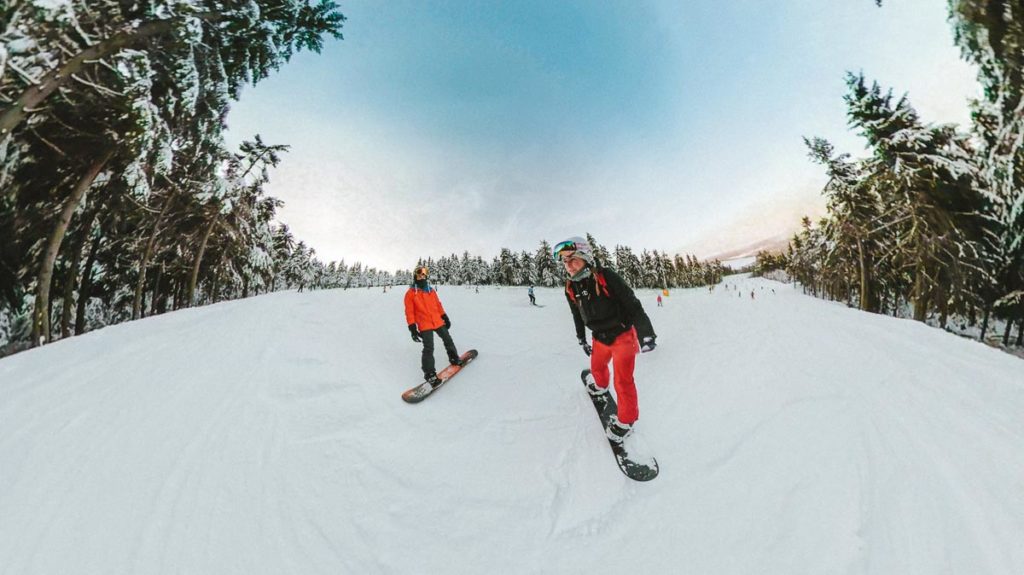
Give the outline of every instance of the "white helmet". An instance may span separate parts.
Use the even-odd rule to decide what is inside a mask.
[[[553,256],[556,261],[560,261],[566,257],[574,257],[582,260],[590,267],[596,266],[592,248],[586,239],[577,236],[570,238],[555,245],[553,249]]]

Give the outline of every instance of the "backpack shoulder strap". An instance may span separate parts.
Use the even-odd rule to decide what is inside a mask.
[[[606,280],[601,270],[595,270],[594,275],[596,280],[598,296],[603,292],[606,297],[611,297],[610,293],[608,289]]]
[[[571,302],[575,304],[576,302],[576,298],[574,293],[571,287],[571,281],[567,280],[566,283],[565,290]]]

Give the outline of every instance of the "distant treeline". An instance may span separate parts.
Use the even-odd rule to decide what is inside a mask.
[[[551,245],[543,239],[534,253],[524,251],[517,254],[504,247],[489,263],[480,257],[464,253],[461,257],[453,254],[449,257],[419,259],[419,265],[428,265],[433,282],[457,285],[475,284],[482,285],[490,284],[511,286],[536,285],[549,287],[563,284],[566,278],[562,265],[554,260]],[[596,262],[600,265],[613,268],[634,288],[661,288],[694,287],[718,283],[725,271],[719,261],[701,262],[691,255],[670,256],[665,252],[643,250],[638,257],[629,246],[616,246],[612,253],[587,233],[587,238],[593,248]],[[412,282],[408,272],[398,272],[397,282]]]

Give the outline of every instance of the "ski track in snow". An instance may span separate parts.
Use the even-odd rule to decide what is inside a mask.
[[[660,463],[661,475],[651,483],[633,483],[620,473],[577,374],[589,363],[575,342],[571,318],[559,289],[536,289],[540,307],[529,306],[524,288],[439,288],[459,350],[481,350],[473,364],[426,402],[407,406],[399,394],[419,381],[419,345],[408,339],[400,289],[280,293],[168,314],[112,327],[0,360],[0,575],[68,573],[618,573],[983,573],[1020,575],[1024,567],[1024,361],[915,322],[868,314],[798,294],[792,287],[757,279],[729,277],[741,290],[676,290],[657,308],[654,290],[638,291],[660,337],[657,351],[639,356],[636,373],[642,416],[637,431]]]

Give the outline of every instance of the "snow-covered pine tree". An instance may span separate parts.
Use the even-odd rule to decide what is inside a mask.
[[[592,249],[597,265],[604,267],[615,267],[614,261],[606,247],[598,243],[594,237],[589,233],[587,233],[586,238]]]
[[[675,278],[676,274],[674,267],[672,258],[670,258],[666,252],[662,252],[659,254],[655,251],[659,267],[659,273],[662,279],[662,285],[658,287],[671,289],[677,287],[677,283]]]
[[[896,208],[891,225],[902,233],[905,261],[912,267],[914,318],[923,321],[945,286],[969,286],[968,273],[980,269],[981,238],[980,213],[984,212],[986,200],[977,188],[978,171],[972,159],[966,137],[951,126],[935,126],[923,124],[905,96],[894,103],[891,90],[884,94],[876,82],[868,88],[863,76],[850,74],[847,79],[848,91],[846,99],[851,127],[858,128],[874,152],[870,171],[887,184],[879,189],[888,191],[887,201]],[[956,276],[945,282],[939,277],[944,271]]]
[[[827,200],[827,208],[830,215],[829,225],[826,232],[831,239],[830,245],[837,260],[831,268],[846,277],[839,280],[848,282],[849,274],[856,276],[857,300],[861,309],[868,311],[877,311],[876,259],[882,251],[885,224],[882,220],[884,209],[881,197],[868,174],[846,154],[834,154],[834,147],[822,138],[804,139],[809,149],[809,158],[825,167],[828,179],[823,192]]]
[[[132,314],[141,315],[144,293],[152,285],[151,305],[169,278],[181,288],[180,267],[166,264],[189,251],[160,241],[162,229],[177,229],[190,219],[174,210],[189,205],[175,200],[215,190],[215,160],[197,166],[189,149],[224,149],[219,137],[227,104],[244,83],[260,80],[301,49],[320,50],[323,34],[338,35],[343,19],[331,2],[260,0],[231,6],[202,0],[186,3],[157,0],[127,3],[109,0],[5,5],[0,30],[0,103],[0,180],[18,184],[0,186],[0,230],[22,244],[0,252],[0,290],[13,305],[26,287],[35,292],[34,342],[50,340],[49,290],[55,278],[64,301],[61,307],[62,333],[66,333],[71,300],[94,275],[92,270],[77,270],[86,235],[95,223],[120,236],[126,228],[106,225],[118,220],[76,205],[93,194],[109,209],[133,205],[121,202],[119,194],[127,194],[139,210],[123,219],[140,219],[147,238],[139,242],[140,264],[134,271],[123,260],[102,254],[102,243],[93,243],[100,251],[90,264],[106,261],[103,289],[126,280],[136,285]],[[216,297],[237,270],[211,272],[210,292]],[[49,173],[66,176],[77,170],[79,185],[46,182]],[[104,189],[89,191],[100,171],[91,167],[107,164],[113,178],[98,178]],[[51,169],[11,179],[15,171],[45,164]],[[148,209],[153,190],[162,204],[155,212]],[[186,179],[170,177],[173,167],[186,168]],[[156,281],[150,281],[146,273],[151,263],[159,269]],[[17,212],[26,226],[16,230],[11,214]],[[86,143],[89,133],[109,141]],[[51,227],[50,236],[38,236],[36,229]],[[39,189],[49,190],[49,199],[35,193]],[[187,158],[188,162],[175,162],[174,154]],[[54,221],[46,222],[52,213],[62,214]],[[216,263],[229,263],[226,253]],[[42,137],[48,127],[54,138]],[[56,152],[57,162],[47,161]]]
[[[987,323],[988,313],[995,303],[1024,289],[1024,113],[1024,47],[1024,7],[1018,2],[1007,0],[950,0],[949,5],[950,19],[954,27],[954,37],[964,59],[976,65],[983,96],[973,103],[974,131],[982,145],[980,153],[982,171],[991,188],[988,228],[993,236],[985,251],[986,266],[991,270],[990,281],[980,287]],[[1024,333],[1024,310],[1010,314],[1019,321]]]
[[[533,257],[530,253],[524,251],[519,254],[517,261],[517,276],[516,285],[531,285],[536,283],[537,279],[536,264]]]
[[[657,287],[662,283],[661,280],[658,267],[658,261],[648,250],[644,249],[640,257],[640,271],[641,279],[639,284],[633,287],[639,287],[650,288]]]
[[[537,283],[542,286],[551,287],[558,285],[563,281],[564,274],[559,263],[554,260],[552,251],[552,247],[546,240],[542,240],[535,256],[535,261],[537,277]]]
[[[497,258],[495,273],[496,279],[495,283],[508,286],[513,285],[516,280],[517,272],[516,273],[517,264],[515,255],[507,248],[501,248],[500,254]]]
[[[674,262],[673,285],[679,287],[691,287],[691,267],[687,258],[680,254],[676,254],[674,258]]]
[[[615,268],[629,285],[634,286],[638,286],[643,279],[643,276],[639,258],[634,255],[630,247],[616,245],[615,250]]]

